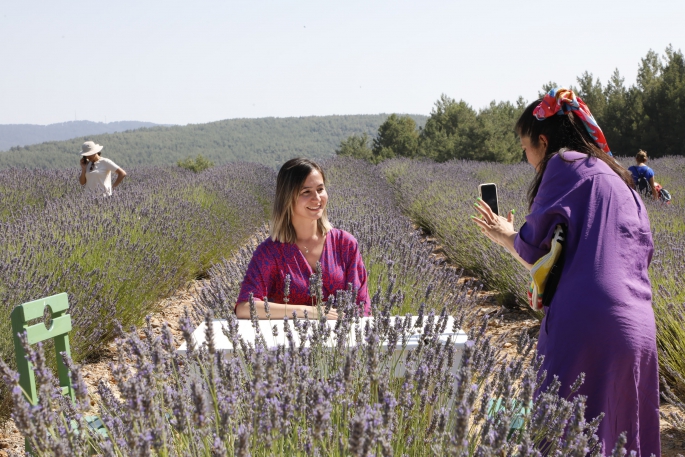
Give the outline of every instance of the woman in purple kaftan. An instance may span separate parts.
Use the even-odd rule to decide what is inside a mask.
[[[601,132],[584,103],[570,91],[554,90],[543,99],[533,103],[524,111],[516,126],[528,160],[538,171],[529,193],[530,212],[518,234],[513,229],[513,214],[505,218],[493,214],[486,205],[480,203],[481,218],[475,219],[482,231],[494,241],[506,247],[527,268],[550,251],[552,237],[557,223],[565,226],[564,258],[558,284],[541,323],[537,352],[545,357],[541,370],[546,370],[548,376],[539,391],[544,390],[557,375],[562,385],[559,396],[568,397],[571,386],[582,372],[586,379],[576,395],[587,396],[585,416],[588,421],[605,413],[597,433],[605,453],[610,453],[620,434],[626,432],[628,452],[635,450],[638,456],[660,455],[658,370],[655,321],[651,303],[651,286],[647,271],[654,250],[646,208],[633,188],[631,175],[613,160]]]
[[[309,318],[316,318],[318,311],[309,292],[310,277],[315,273],[318,262],[321,268],[321,287],[324,299],[351,286],[356,295],[356,302],[362,315],[370,315],[370,303],[367,286],[367,273],[355,238],[349,233],[332,227],[327,218],[326,209],[328,196],[325,185],[325,174],[319,165],[307,159],[298,158],[289,160],[279,170],[269,238],[258,246],[248,267],[235,308],[236,315],[240,318],[250,318],[250,311],[247,303],[252,294],[258,318],[282,318],[295,312],[300,317],[304,317],[305,310]],[[334,307],[327,314],[327,319],[337,319],[337,311]],[[265,306],[264,299],[268,299],[269,309]],[[291,280],[286,287],[287,274]]]

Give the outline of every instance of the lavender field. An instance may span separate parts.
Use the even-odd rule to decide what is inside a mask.
[[[129,179],[112,198],[95,198],[84,193],[78,184],[75,171],[5,170],[0,173],[0,298],[2,305],[0,312],[0,357],[11,361],[13,350],[10,334],[9,313],[15,305],[64,291],[69,293],[70,309],[74,324],[71,339],[75,358],[81,360],[98,349],[100,343],[112,337],[115,319],[123,326],[140,325],[155,303],[198,275],[204,274],[211,265],[237,248],[265,221],[272,196],[273,170],[253,164],[239,164],[212,170],[200,176],[178,168],[151,168],[131,173]]]
[[[473,212],[472,203],[477,196],[477,185],[483,182],[497,182],[501,212],[516,210],[515,228],[523,224],[527,208],[526,191],[534,170],[527,164],[507,165],[479,162],[454,161],[441,164],[403,160],[394,160],[382,164],[384,173],[396,193],[404,212],[438,239],[452,262],[481,277],[488,287],[498,291],[503,304],[525,306],[528,275],[504,249],[485,239],[468,219]],[[685,400],[685,320],[685,205],[685,157],[668,157],[651,161],[650,166],[656,171],[655,179],[676,197],[667,205],[649,199],[645,202],[648,210],[655,246],[655,250],[650,270],[658,332],[659,355],[662,374],[676,391],[681,399]],[[632,159],[621,159],[626,168],[634,163]]]
[[[57,393],[50,369],[36,370],[45,404],[32,408],[15,388],[13,418],[39,455],[86,455],[93,450],[102,455],[570,455],[601,454],[592,437],[596,424],[583,422],[584,398],[559,399],[555,386],[533,401],[532,394],[539,382],[532,341],[522,336],[515,357],[503,358],[500,341],[484,336],[485,324],[475,317],[478,283],[461,280],[460,266],[475,274],[509,306],[521,304],[527,277],[507,255],[477,234],[469,220],[478,182],[500,183],[500,205],[526,215],[524,190],[532,174],[526,165],[507,166],[470,162],[433,163],[397,160],[375,167],[359,161],[336,159],[324,164],[329,180],[331,222],[356,236],[370,274],[369,289],[378,327],[355,329],[360,345],[332,352],[324,350],[325,326],[313,321],[289,321],[290,331],[304,334],[310,325],[316,330],[308,348],[286,344],[270,351],[262,344],[246,345],[236,333],[232,308],[253,244],[244,243],[251,236],[263,237],[275,181],[274,170],[249,164],[223,166],[196,174],[173,168],[133,170],[116,196],[98,200],[82,195],[73,172],[0,171],[0,244],[0,294],[6,319],[15,304],[66,290],[70,295],[74,359],[83,360],[115,335],[115,319],[125,327],[142,324],[159,299],[200,274],[209,278],[196,309],[181,324],[188,336],[199,318],[223,317],[231,323],[228,334],[240,351],[221,358],[211,346],[193,349],[187,357],[177,354],[168,327],[158,339],[149,327],[143,340],[133,330],[120,339],[118,360],[112,369],[118,392],[100,384],[98,412],[107,429],[107,437],[86,428],[83,415],[91,408],[77,368],[73,370],[80,401],[73,406]],[[648,202],[657,247],[652,268],[663,368],[669,386],[682,400],[683,350],[683,233],[685,216],[677,195],[685,195],[685,160],[665,158],[652,163],[660,181],[677,197],[669,208]],[[406,377],[395,378],[390,351],[381,350],[380,340],[405,341],[412,329],[388,326],[389,315],[419,314],[430,336],[450,314],[471,334],[456,375],[450,374],[455,355],[452,348],[430,339],[409,357]],[[355,314],[348,295],[338,295],[341,334],[355,328]],[[415,223],[437,238],[452,265],[433,258]],[[13,353],[8,328],[3,328],[0,348],[3,360],[12,364]],[[34,366],[46,365],[39,353],[32,353]],[[4,368],[5,382],[12,386],[17,380]],[[521,406],[530,406],[530,413],[520,416]],[[492,405],[499,401],[505,407],[496,412]],[[73,433],[74,422],[84,433]]]

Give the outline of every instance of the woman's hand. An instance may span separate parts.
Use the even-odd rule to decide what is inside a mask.
[[[472,220],[480,227],[482,233],[496,243],[506,248],[517,261],[530,271],[532,267],[528,262],[522,259],[515,249],[515,240],[517,233],[514,229],[513,225],[514,221],[514,210],[511,210],[506,218],[494,214],[488,205],[479,198],[474,205],[480,214],[480,217],[472,216]]]
[[[289,307],[291,310],[289,317],[292,317],[292,311],[297,311],[297,318],[304,318],[304,312],[306,311],[308,319],[318,319],[319,317],[318,311],[316,306],[300,305],[290,305]],[[330,320],[337,320],[338,317],[337,310],[332,307],[326,315],[326,318]],[[323,304],[321,307],[322,311],[325,311],[325,307]]]
[[[479,198],[474,205],[480,214],[480,217],[472,216],[472,220],[478,225],[482,233],[496,243],[504,247],[508,247],[510,239],[516,235],[513,225],[514,219],[514,210],[510,211],[507,218],[494,214],[488,204]]]
[[[305,305],[288,305],[276,303],[269,303],[270,312],[268,317],[263,301],[255,300],[255,308],[258,319],[281,319],[286,316],[292,319],[292,313],[296,312],[298,318],[304,318],[304,313],[306,309],[308,319],[318,319],[318,314],[317,307]],[[250,319],[250,310],[248,302],[239,302],[235,309],[236,316],[240,319]],[[326,319],[337,319],[338,314],[336,309],[331,308],[326,315]]]
[[[85,185],[87,180],[86,175],[86,169],[88,161],[87,157],[82,157],[79,162],[81,166],[81,172],[79,178],[79,182],[82,186]]]
[[[318,318],[318,314],[317,307],[313,307],[306,306],[309,319],[310,318]],[[332,307],[326,315],[327,320],[337,320],[338,316],[337,310],[333,308]],[[322,311],[325,311],[324,306],[322,306]],[[299,312],[298,315],[299,317]]]
[[[117,180],[113,183],[112,187],[115,188],[119,186],[123,180],[127,175],[127,174],[122,168],[118,168],[116,171],[117,175]]]

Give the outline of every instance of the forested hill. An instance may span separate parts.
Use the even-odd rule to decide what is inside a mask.
[[[111,159],[124,168],[132,166],[176,164],[178,160],[201,155],[217,164],[235,161],[249,161],[276,167],[291,157],[302,156],[313,158],[332,156],[342,140],[354,134],[374,134],[387,118],[386,114],[373,115],[352,115],[288,118],[234,119],[204,124],[147,128],[119,133],[82,136],[65,141],[50,142],[22,147],[14,147],[6,152],[0,152],[0,169],[10,167],[49,168],[67,168],[77,166],[81,144],[86,140],[92,140],[104,146],[102,155]],[[427,116],[412,115],[418,125],[424,126]]]
[[[120,132],[148,127],[153,127],[159,125],[150,122],[130,121],[122,121],[106,123],[87,121],[73,121],[44,125],[18,124],[0,125],[0,151],[5,151],[14,146],[23,146],[51,141],[59,141],[89,135]]]

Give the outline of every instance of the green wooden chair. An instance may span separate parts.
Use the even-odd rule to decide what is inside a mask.
[[[75,398],[68,371],[59,353],[64,352],[71,356],[68,333],[72,328],[70,315],[66,313],[68,309],[68,297],[66,293],[62,293],[17,306],[11,313],[11,320],[17,368],[20,378],[19,383],[28,396],[31,403],[35,405],[38,401],[33,368],[26,358],[26,354],[19,337],[20,333],[26,332],[28,344],[32,345],[42,341],[53,339],[54,343],[59,379],[63,394],[69,396],[73,402]],[[52,322],[48,329],[43,321],[33,325],[27,324],[32,320],[43,317],[46,306],[50,308],[52,315]]]
[[[38,404],[38,399],[34,372],[32,366],[28,361],[19,334],[26,332],[28,343],[30,345],[53,338],[58,371],[58,376],[62,393],[75,401],[75,395],[68,372],[61,355],[61,351],[71,356],[68,332],[72,329],[71,318],[67,312],[68,308],[68,296],[65,292],[17,306],[11,313],[11,320],[17,368],[20,377],[19,384],[29,397],[30,402],[34,405]],[[104,424],[95,416],[89,417],[85,418],[91,428],[105,435]],[[46,306],[51,310],[52,320],[48,329],[43,321],[29,326],[30,321],[43,317]],[[25,440],[26,449],[29,450],[29,442]]]

